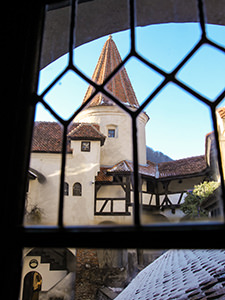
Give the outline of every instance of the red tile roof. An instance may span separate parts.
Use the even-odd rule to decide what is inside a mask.
[[[62,138],[63,128],[59,123],[55,122],[35,122],[34,126],[32,144],[32,152],[41,152],[54,153],[58,153],[62,151]]]
[[[68,137],[72,139],[73,140],[80,140],[82,139],[87,140],[85,139],[92,140],[100,140],[101,142],[101,146],[103,145],[106,137],[99,131],[99,126],[96,124],[95,124],[82,123],[78,124],[72,128],[68,134]]]
[[[108,173],[120,173],[120,172],[124,173],[128,172],[127,173],[133,172],[133,163],[129,161],[125,160],[124,160],[120,162],[110,168],[107,169]]]
[[[107,175],[107,169],[109,169],[105,167],[101,167],[100,170],[95,178],[96,181],[99,182],[112,182],[113,180],[113,176],[111,176]]]
[[[62,150],[62,145],[63,127],[59,123],[55,122],[35,122],[34,126],[32,144],[32,152],[60,153]],[[99,131],[99,124],[77,123],[72,123],[68,129],[68,140],[67,151],[72,152],[70,145],[70,140],[97,140],[101,141],[101,145],[103,145],[105,140],[105,136]]]
[[[104,45],[97,64],[94,72],[92,78],[93,81],[101,85],[105,80],[112,72],[122,61],[119,52],[115,43],[110,36]],[[139,104],[127,73],[124,66],[110,81],[106,86],[107,90],[116,97],[124,104],[133,107],[139,107]],[[89,105],[90,106],[94,106],[105,105],[109,106],[114,105],[113,101],[108,98],[100,93],[94,97]],[[87,90],[86,94],[82,102],[85,103],[89,97],[94,93],[94,87],[90,85]]]
[[[193,174],[200,173],[206,170],[207,166],[204,155],[200,156],[199,156],[187,158],[182,159],[168,162],[163,162],[158,164],[159,178],[170,177],[180,175],[188,175]]]
[[[139,168],[139,173],[142,175],[149,176],[157,178],[166,178],[184,176],[197,174],[202,173],[207,169],[207,166],[204,155],[198,156],[167,162],[163,162],[158,164],[148,161],[146,166],[140,165]],[[107,170],[108,174],[119,173],[129,173],[133,172],[133,163],[125,160],[118,163]]]

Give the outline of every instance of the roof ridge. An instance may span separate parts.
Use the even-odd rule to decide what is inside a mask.
[[[156,164],[150,161],[149,160],[147,165],[139,165],[139,173],[145,176],[155,177],[156,179],[161,178],[174,177],[187,175],[201,173],[205,172],[207,168],[207,165],[204,154],[203,155],[197,156],[166,162]],[[123,160],[108,168],[107,172],[133,172],[133,161]]]
[[[125,164],[126,167],[130,172],[133,171],[133,166],[132,169],[130,167],[127,160],[123,160],[119,161],[119,162],[115,164],[111,167],[107,169],[107,172],[115,172],[113,171],[117,169],[115,168],[118,168],[120,165]],[[125,170],[126,173],[128,171],[126,170]],[[122,171],[124,172],[124,170]]]
[[[77,131],[83,126],[89,126],[96,131],[96,132],[104,137],[105,137],[105,135],[101,133],[101,131],[97,129],[95,125],[97,125],[99,128],[99,124],[97,123],[80,122],[78,122],[76,124],[76,122],[71,125],[77,125],[77,126],[73,128],[73,129],[69,131],[67,135],[70,135]]]
[[[76,130],[80,127],[81,123],[80,122],[78,123],[72,123],[75,124],[79,124],[77,126],[73,128],[70,132],[67,133],[67,136],[72,135],[75,131],[76,133]]]
[[[175,160],[173,160],[165,162],[161,162],[157,163],[158,165],[174,163],[178,162],[192,159],[197,158],[201,158],[205,157],[205,154],[201,154],[203,155],[192,156],[179,159]]]

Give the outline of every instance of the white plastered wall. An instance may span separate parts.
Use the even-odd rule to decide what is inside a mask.
[[[100,130],[106,137],[108,134],[108,129],[111,124],[118,129],[117,130],[115,138],[107,138],[103,147],[101,147],[101,165],[111,166],[123,160],[133,160],[132,143],[132,126],[131,117],[125,112],[117,106],[98,106],[96,107],[90,107],[82,111],[74,120],[74,122],[79,122],[96,123],[100,125]],[[138,118],[138,136],[139,164],[146,164],[146,145],[145,130],[145,126],[149,118],[146,114],[142,113]]]
[[[93,224],[94,220],[94,185],[95,177],[100,169],[100,141],[91,141],[91,152],[81,152],[81,141],[71,141],[71,148],[73,149],[73,153],[67,155],[65,180],[69,185],[69,195],[64,197],[64,225],[84,225]],[[27,197],[27,211],[30,212],[32,208],[37,207],[40,209],[41,217],[38,223],[45,225],[57,225],[57,221],[59,198],[61,157],[60,154],[32,153],[30,167],[45,175],[46,181],[43,183],[39,183],[37,179],[30,181],[29,189]],[[72,188],[75,182],[79,182],[82,186],[82,196],[73,196]],[[24,218],[26,219],[29,226],[28,218]]]

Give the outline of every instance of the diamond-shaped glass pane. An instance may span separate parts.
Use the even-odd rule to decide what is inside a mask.
[[[210,109],[204,104],[173,84],[168,84],[161,92],[147,107],[145,112],[149,117],[146,127],[146,160],[145,164],[140,164],[139,168],[139,172],[142,179],[142,222],[147,223],[178,222],[207,220],[208,221],[221,220],[223,216],[221,202],[221,193],[214,195],[220,209],[220,215],[216,216],[211,214],[211,207],[206,203],[220,185],[220,176],[215,166],[218,165],[217,152],[214,144],[215,138],[211,118]],[[143,141],[139,140],[139,151],[143,151],[144,135],[139,129],[138,135],[143,137]],[[205,189],[210,190],[209,194],[201,191]],[[202,201],[198,203],[198,191]]]
[[[44,68],[39,72],[38,93],[39,95],[44,92],[45,89],[54,81],[57,76],[61,74],[64,70],[67,65],[68,61],[68,54],[66,54],[64,55],[53,62]]]
[[[146,112],[150,118],[146,128],[147,132],[147,144],[155,150],[161,151],[173,159],[179,159],[192,156],[204,154],[205,146],[205,135],[213,130],[210,116],[210,112],[206,105],[204,105],[199,101],[172,83],[166,86],[154,99],[146,108]]]
[[[133,110],[137,109],[155,89],[159,85],[163,79],[163,77],[136,58],[132,57],[124,66],[109,82],[106,86],[107,90],[119,100],[127,107]]]
[[[206,97],[213,100],[224,90],[225,66],[225,54],[222,52],[208,45],[203,45],[195,54],[186,64],[181,70],[178,74],[178,78]]]
[[[70,118],[73,114],[80,106],[82,103],[85,93],[87,89],[88,85],[84,80],[73,71],[69,71],[62,77],[58,81],[52,88],[44,97],[44,99],[51,107],[61,118],[66,119]]]
[[[157,1],[137,2],[136,22],[137,26],[136,31],[136,45],[138,52],[151,62],[166,71],[172,71],[178,64],[201,38],[201,30],[198,21],[199,12],[198,11],[197,1],[192,0],[190,1],[180,1],[166,2],[162,0]]]
[[[207,36],[213,41],[224,47],[225,47],[225,26],[220,25],[208,24],[206,26],[207,32]]]
[[[160,24],[137,28],[137,48],[140,53],[151,62],[155,64],[164,70],[168,72],[173,70],[178,64],[190,51],[199,40],[201,34],[199,25],[196,23],[187,24],[177,23],[172,23],[168,24]]]

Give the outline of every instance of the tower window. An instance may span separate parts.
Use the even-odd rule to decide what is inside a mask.
[[[111,138],[115,138],[115,129],[108,129],[108,137]]]

